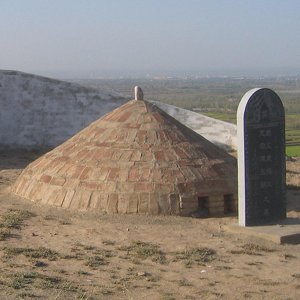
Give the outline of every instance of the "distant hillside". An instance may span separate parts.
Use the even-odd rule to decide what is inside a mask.
[[[93,121],[101,117],[106,113],[123,104],[127,99],[115,93],[102,92],[95,89],[84,87],[75,83],[71,83],[15,71],[0,70],[0,148],[8,147],[21,148],[53,147],[61,143]]]

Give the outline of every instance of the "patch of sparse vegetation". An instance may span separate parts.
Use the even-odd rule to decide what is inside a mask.
[[[67,220],[59,220],[59,224],[62,225],[71,225],[72,224],[71,221]]]
[[[31,299],[35,298],[39,298],[39,296],[38,296],[33,293],[28,291],[23,291],[25,292],[22,292],[18,294],[17,293],[17,298],[26,299],[31,298]]]
[[[269,279],[260,279],[259,282],[261,285],[266,286],[277,286],[281,284],[285,284],[284,282],[276,281]]]
[[[105,295],[112,295],[114,293],[112,289],[107,287],[102,287],[100,290],[100,294]]]
[[[80,252],[76,252],[73,256],[73,254],[63,254],[59,256],[63,259],[70,260],[74,259],[77,260],[84,260],[84,254]]]
[[[91,275],[91,273],[81,270],[80,269],[77,273],[78,275],[82,275],[87,276]]]
[[[180,286],[192,286],[192,284],[188,281],[185,279],[180,279],[182,280],[178,280],[180,281],[178,282]]]
[[[75,247],[71,249],[71,252],[74,252],[74,254],[70,254],[62,255],[61,258],[65,259],[86,260],[85,266],[86,265],[92,268],[96,268],[100,266],[101,265],[106,265],[109,263],[107,259],[116,256],[116,252],[110,250],[98,248],[96,246],[86,245],[78,243],[76,243]]]
[[[276,249],[271,249],[264,246],[252,243],[248,243],[241,246],[241,249],[235,250],[231,250],[231,253],[234,254],[239,254],[256,255],[262,255],[261,252],[274,252],[275,250]]]
[[[104,240],[101,242],[105,245],[109,246],[113,246],[117,243],[115,241],[111,240]]]
[[[94,250],[97,248],[95,246],[85,245],[87,246],[83,246],[83,249],[89,251],[90,250]]]
[[[128,246],[124,246],[117,248],[122,251],[127,251],[127,256],[133,256],[133,258],[144,259],[150,258],[153,260],[152,261],[164,264],[166,263],[166,257],[165,253],[161,251],[159,245],[158,245],[151,243],[139,241],[134,241]]]
[[[3,248],[5,256],[7,257],[11,257],[19,255],[23,255],[29,258],[36,259],[42,259],[40,258],[51,260],[49,261],[55,260],[59,257],[59,253],[55,251],[48,248],[42,247],[36,248],[38,249],[28,248],[20,248],[6,247],[4,248]]]
[[[222,265],[218,265],[220,266],[215,266],[215,270],[231,270],[232,268],[233,267]]]
[[[263,264],[262,262],[254,262],[250,261],[252,262],[246,262],[247,265],[254,266],[259,266]]]
[[[190,267],[194,264],[202,265],[215,259],[216,257],[216,251],[210,248],[204,247],[200,248],[195,248],[185,249],[184,251],[176,252],[175,253],[175,257],[174,261],[184,261],[184,263],[186,267]]]
[[[176,298],[173,294],[168,292],[164,292],[162,295],[162,298],[160,299],[165,300],[176,300]]]
[[[146,280],[149,282],[153,282],[151,283],[155,282],[159,282],[161,279],[161,277],[157,275],[148,274],[146,278]]]
[[[35,286],[42,289],[60,288],[61,286],[62,280],[60,277],[43,275],[44,274],[38,274],[40,275],[36,278],[39,279],[35,282]]]
[[[77,285],[77,284],[70,281],[64,281],[60,288],[62,290],[66,292],[72,292],[77,293],[75,299],[90,299],[87,294],[87,291],[83,288]]]
[[[0,241],[4,241],[8,239],[11,235],[10,230],[6,228],[0,228]]]
[[[92,257],[88,257],[86,262],[85,265],[90,267],[93,268],[93,269],[98,267],[102,265],[107,265],[108,263],[108,262],[104,257],[100,256],[90,256]]]
[[[68,272],[66,270],[62,269],[57,269],[53,271],[60,274],[68,274]]]
[[[34,261],[34,266],[37,267],[47,267],[48,265],[48,264],[42,261]]]
[[[47,215],[43,218],[46,220],[57,220],[57,217],[52,215]]]
[[[26,210],[13,209],[9,209],[5,214],[1,216],[0,225],[0,227],[10,229],[20,229],[23,222],[24,221],[36,215]]]
[[[9,281],[8,286],[13,288],[14,289],[21,289],[33,283],[35,278],[36,278],[38,273],[32,272],[19,272],[9,275],[9,277],[10,283]]]
[[[116,253],[110,250],[102,249],[97,249],[92,252],[92,253],[96,255],[99,255],[106,258],[115,257],[116,255]]]
[[[73,282],[64,279],[60,277],[54,276],[49,276],[41,273],[35,272],[16,272],[7,276],[7,281],[5,285],[15,290],[22,290],[20,289],[30,290],[31,288],[35,288],[43,290],[55,289],[67,292],[72,292],[77,293],[76,299],[86,299],[86,291]],[[30,298],[32,294],[24,290],[24,293],[17,294],[19,298]],[[34,293],[31,297],[35,297]]]

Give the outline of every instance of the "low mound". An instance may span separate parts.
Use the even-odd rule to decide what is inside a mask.
[[[132,100],[96,121],[61,145],[32,163],[26,168],[13,186],[13,191],[18,195],[31,200],[71,209],[100,211],[110,213],[139,213],[187,215],[197,212],[214,215],[236,210],[237,177],[236,160],[204,138],[183,125],[153,104],[138,100]]]

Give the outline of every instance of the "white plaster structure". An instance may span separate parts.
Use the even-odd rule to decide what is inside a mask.
[[[54,147],[63,142],[95,120],[126,102],[128,100],[116,94],[100,92],[94,89],[81,86],[77,84],[47,78],[29,74],[13,71],[0,71],[0,148],[23,148]]]
[[[204,115],[188,110],[184,109],[171,105],[156,101],[150,101],[152,102],[163,110],[186,126],[193,130],[204,137],[211,142],[223,149],[227,150],[237,150],[237,128],[235,124],[233,124],[208,117]]]

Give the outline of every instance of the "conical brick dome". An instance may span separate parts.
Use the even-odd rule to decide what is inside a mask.
[[[44,155],[29,165],[22,173],[12,188],[14,193],[30,200],[66,208],[81,210],[90,210],[111,213],[139,213],[187,215],[201,208],[200,199],[208,197],[209,201],[206,205],[211,214],[221,214],[224,210],[224,197],[229,194],[236,201],[236,164],[235,159],[202,137],[186,127],[154,105],[146,101],[132,100],[96,121],[58,147]]]

